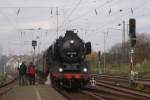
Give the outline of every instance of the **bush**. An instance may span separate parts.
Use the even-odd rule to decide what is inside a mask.
[[[6,77],[8,76],[4,75],[0,75],[0,85],[4,84],[5,80],[6,82]]]

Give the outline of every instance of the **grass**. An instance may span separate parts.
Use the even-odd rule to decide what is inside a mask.
[[[4,84],[5,80],[6,82],[7,75],[0,74],[0,85]]]
[[[142,76],[145,77],[149,77],[150,75],[150,61],[144,61],[143,63],[137,66],[137,68]]]
[[[112,74],[128,74],[130,71],[130,66],[128,65],[118,65],[120,66],[116,65],[108,65],[107,69],[106,67],[106,72]]]
[[[106,71],[104,72],[111,74],[123,74],[128,75],[130,72],[130,65],[129,64],[127,65],[106,65]],[[150,61],[144,61],[143,63],[139,64],[138,63],[135,67],[136,71],[138,71],[140,75],[145,77],[146,76],[150,76]],[[92,67],[91,68],[92,73],[98,73],[100,68],[101,71],[102,69],[103,71],[103,67],[97,68],[99,67],[94,66]]]
[[[105,72],[108,73],[115,74],[115,73],[119,74],[123,74],[124,73],[125,74],[129,72],[130,68],[127,66],[120,66],[120,67],[115,65],[111,66],[110,65],[106,65]],[[99,73],[99,70],[103,72],[104,72],[104,70],[103,66],[99,67],[91,67],[92,74],[93,73]]]

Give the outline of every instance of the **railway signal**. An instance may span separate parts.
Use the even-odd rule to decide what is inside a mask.
[[[35,48],[37,45],[37,41],[36,40],[32,40],[32,45],[34,50],[33,63],[35,62]]]
[[[37,41],[36,40],[32,40],[32,45],[34,49],[37,45]]]
[[[134,57],[133,59],[134,55],[134,47],[136,44],[136,20],[134,18],[130,18],[129,21],[129,34],[131,46],[130,55],[131,56],[130,59],[130,70],[131,68],[130,79],[131,83],[132,83],[134,79],[134,75],[133,72],[135,71],[134,68]]]
[[[136,20],[134,18],[130,18],[132,19],[129,19],[129,35],[131,42],[131,47],[133,48],[136,44]]]

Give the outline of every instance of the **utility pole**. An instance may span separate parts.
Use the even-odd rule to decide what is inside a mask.
[[[134,67],[133,61],[134,49],[135,48],[131,48],[130,53],[131,58],[130,59],[130,64],[131,62],[130,68],[132,72],[133,69],[133,65]]]
[[[58,36],[58,7],[56,7],[56,11],[57,21],[57,38]]]
[[[4,75],[6,75],[6,64],[4,64]]]
[[[125,60],[124,56],[125,58],[125,21],[123,19],[123,25],[122,38],[122,65],[125,61],[123,60]]]
[[[106,34],[108,34],[108,29],[107,32],[104,32],[104,74],[106,70]]]
[[[123,21],[123,28],[122,41],[122,47],[124,50],[125,44],[125,21]]]
[[[126,24],[127,29],[126,27],[127,35],[129,35],[129,24]]]
[[[101,61],[101,51],[98,51],[98,70],[99,68],[98,73],[101,74],[101,67],[100,69]]]

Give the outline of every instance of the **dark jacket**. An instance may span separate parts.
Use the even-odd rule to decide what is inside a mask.
[[[21,75],[26,75],[26,72],[27,68],[25,64],[23,62],[20,66],[19,73]]]

